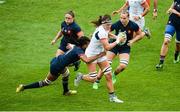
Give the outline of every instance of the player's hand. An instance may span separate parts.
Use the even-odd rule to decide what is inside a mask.
[[[68,43],[66,47],[67,49],[71,49],[76,45]]]
[[[169,8],[167,11],[168,14],[171,14],[172,12],[172,8]]]
[[[141,18],[138,16],[134,16],[134,20],[137,21]]]
[[[154,11],[153,14],[153,19],[155,20],[157,17],[157,11]]]
[[[118,14],[118,11],[113,11],[112,14],[113,17],[115,14]]]
[[[55,39],[51,41],[51,45],[53,45],[57,42],[56,41]]]
[[[131,47],[133,43],[132,40],[129,40],[127,45]]]

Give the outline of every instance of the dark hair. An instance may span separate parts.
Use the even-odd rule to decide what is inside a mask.
[[[99,19],[94,21],[91,21],[91,23],[92,23],[97,27],[101,25],[101,24],[110,23],[111,21],[111,16],[107,14],[103,15],[105,16],[99,16]]]
[[[64,14],[68,14],[71,15],[74,19],[75,15],[74,12],[72,10],[67,12]]]
[[[120,14],[127,14],[129,18],[129,11],[127,10],[122,10]]]
[[[78,46],[81,47],[84,45],[89,43],[90,41],[90,40],[87,36],[83,36],[79,39],[78,40]]]

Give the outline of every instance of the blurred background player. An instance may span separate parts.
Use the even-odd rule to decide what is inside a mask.
[[[61,42],[59,48],[56,53],[56,57],[65,53],[68,49],[66,47],[68,43],[76,45],[78,45],[77,40],[81,38],[84,34],[80,27],[75,21],[75,15],[73,11],[67,11],[69,12],[65,13],[65,19],[61,24],[61,29],[57,34],[55,38],[51,41],[51,44],[54,45],[58,39],[60,39],[63,35],[63,39],[62,37]],[[74,63],[75,66],[74,71],[77,71],[79,67],[80,63],[80,61]]]
[[[105,50],[109,50],[116,46],[120,41],[120,40],[118,37],[116,41],[110,44],[109,45],[108,39],[108,35],[112,24],[111,19],[112,18],[108,15],[103,15],[105,16],[100,16],[98,20],[91,22],[95,25],[96,29],[95,32],[94,32],[89,45],[86,50],[85,53],[87,56],[88,57],[94,56]],[[89,63],[87,63],[88,71],[89,69],[89,74],[85,75],[80,74],[82,73],[77,74],[76,78],[74,82],[75,86],[78,86],[80,81],[83,80],[91,82],[93,82],[96,80],[97,76],[96,66],[98,65],[99,67],[102,71],[105,76],[107,82],[107,86],[109,94],[109,98],[110,102],[123,103],[123,101],[118,99],[116,95],[115,96],[114,87],[112,81],[112,74],[111,69],[112,69],[110,65],[107,60],[106,56],[102,56],[104,57],[99,58],[93,62]]]
[[[70,95],[75,94],[78,92],[74,90],[69,90],[68,85],[68,79],[70,74],[68,69],[67,66],[72,63],[78,61],[80,59],[85,62],[88,63],[93,61],[100,57],[104,56],[106,54],[104,53],[100,53],[97,55],[91,57],[87,57],[84,53],[84,52],[88,45],[90,41],[91,40],[87,37],[81,37],[78,41],[79,43],[79,47],[75,46],[64,54],[58,56],[52,59],[50,65],[50,71],[45,79],[45,80],[37,82],[32,83],[27,85],[20,84],[18,88],[17,86],[16,92],[20,92],[26,90],[24,89],[38,88],[42,87],[47,86],[57,79],[60,75],[61,73],[62,75],[62,80],[63,90],[63,95]]]
[[[176,46],[174,56],[174,63],[178,63],[179,62],[179,58],[180,44],[180,0],[174,0],[173,4],[171,6],[167,12],[168,13],[170,14],[168,22],[166,26],[165,32],[165,36],[164,41],[161,48],[160,55],[160,59],[159,64],[156,65],[157,70],[158,69],[162,69],[163,68],[163,64],[168,51],[168,47],[170,42],[172,38],[176,31]]]
[[[129,62],[130,54],[130,50],[133,43],[143,38],[143,34],[141,30],[137,24],[130,20],[129,19],[129,14],[127,10],[122,10],[120,16],[120,20],[119,20],[113,24],[112,23],[111,30],[111,31],[115,31],[115,35],[120,35],[118,34],[124,32],[127,38],[126,42],[122,45],[119,44],[115,46],[115,47],[108,51],[106,55],[109,62],[111,64],[113,59],[114,59],[116,55],[118,55],[120,60],[119,65],[114,72],[112,78],[114,84],[116,81],[116,76],[126,68]],[[94,82],[93,87],[94,89],[98,89],[98,84],[101,77],[102,72],[99,72],[96,82]],[[133,36],[134,32],[136,36],[133,39]],[[115,41],[114,38],[113,41]],[[112,43],[112,38],[111,41]]]
[[[149,39],[151,36],[150,32],[148,28],[145,28],[145,20],[144,16],[148,13],[150,9],[148,4],[146,0],[127,0],[123,6],[118,10],[117,11],[113,11],[112,15],[113,13],[113,15],[118,14],[123,10],[129,9],[127,10],[129,10],[130,20],[136,23],[140,27],[144,34],[145,37],[146,35]]]

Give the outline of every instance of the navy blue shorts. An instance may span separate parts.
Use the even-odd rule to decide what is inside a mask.
[[[167,39],[171,40],[175,33],[176,31],[176,42],[179,43],[180,43],[180,33],[179,29],[178,31],[176,27],[170,24],[168,24],[167,26],[166,24],[165,34],[165,38],[169,38]]]
[[[59,49],[63,51],[64,52],[68,51],[68,49],[66,47],[68,43],[64,38],[65,37],[63,37],[60,44]]]
[[[130,51],[130,47],[129,46],[125,44],[126,45],[119,46],[121,45],[117,45],[109,51],[113,52],[116,56],[117,54],[128,53],[129,55]],[[116,39],[109,39],[109,43],[113,43],[115,40]]]
[[[58,77],[58,76],[64,72],[65,67],[61,65],[63,64],[60,64],[60,60],[59,62],[58,57],[57,59],[56,57],[52,59],[50,63],[50,73],[53,75]]]
[[[121,46],[117,45],[109,51],[113,52],[116,56],[117,54],[128,53],[129,55],[130,51],[130,47],[128,46]]]

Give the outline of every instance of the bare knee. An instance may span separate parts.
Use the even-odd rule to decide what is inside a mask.
[[[164,46],[168,46],[170,42],[170,40],[166,39],[165,39],[163,43]]]

